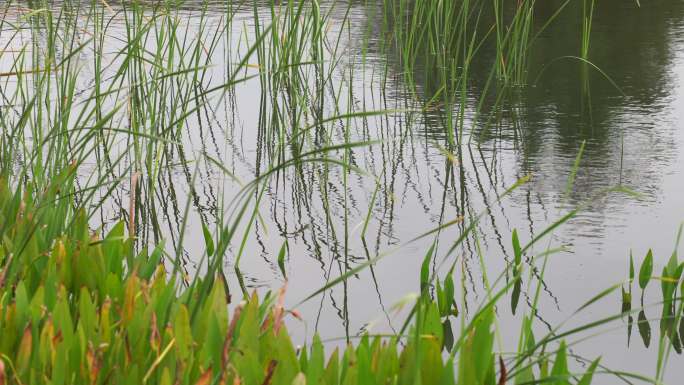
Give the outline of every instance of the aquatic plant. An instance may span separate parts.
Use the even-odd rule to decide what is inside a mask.
[[[659,276],[654,276],[654,254],[650,248],[641,262],[636,278],[641,291],[639,307],[633,308],[632,286],[635,279],[635,266],[633,257],[630,253],[629,272],[629,277],[626,283],[627,290],[622,286],[622,303],[621,310],[628,320],[627,329],[627,340],[629,345],[634,322],[634,315],[638,310],[637,323],[637,329],[645,347],[649,347],[652,340],[652,334],[651,321],[658,321],[658,356],[655,380],[663,381],[668,361],[673,350],[678,354],[682,354],[684,330],[684,320],[683,316],[684,304],[681,294],[684,289],[684,282],[681,275],[684,270],[684,262],[678,261],[678,250],[684,225],[681,225],[677,233],[674,249],[667,263]],[[644,298],[647,287],[651,281],[660,281],[662,301],[651,304],[644,304]],[[659,317],[650,319],[646,316],[648,309],[655,307],[661,307],[661,313]]]
[[[0,231],[3,240],[0,254],[0,379],[4,383],[97,384],[104,383],[197,384],[222,383],[267,384],[364,384],[368,383],[489,384],[552,382],[566,384],[576,377],[569,371],[567,346],[563,342],[552,352],[545,351],[555,338],[547,336],[535,343],[529,318],[525,317],[521,351],[510,359],[495,352],[495,307],[505,290],[493,293],[467,324],[462,322],[460,333],[452,334],[450,319],[458,316],[454,286],[451,275],[436,284],[436,301],[429,294],[432,278],[428,269],[433,250],[427,253],[421,274],[421,294],[414,305],[405,335],[366,335],[343,350],[325,354],[323,342],[316,336],[309,347],[296,348],[288,334],[284,317],[299,316],[283,307],[284,288],[276,296],[268,292],[260,303],[256,293],[236,302],[226,291],[220,275],[197,276],[185,285],[181,275],[168,274],[163,247],[134,252],[122,221],[104,236],[90,229],[83,209],[70,214],[66,191],[57,188],[41,193],[19,189],[12,191],[5,181],[0,186]],[[572,383],[589,384],[599,364],[597,359]],[[208,282],[212,282],[204,295],[201,287]],[[538,375],[532,367],[539,364]]]

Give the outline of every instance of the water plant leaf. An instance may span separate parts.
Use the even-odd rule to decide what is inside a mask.
[[[450,352],[452,349],[455,341],[452,328],[451,323],[449,319],[447,319],[442,322],[444,340],[443,343],[445,349]]]
[[[457,316],[457,311],[456,306],[454,286],[453,279],[453,270],[450,270],[445,279],[444,290],[444,297],[447,303],[447,310],[446,308],[447,313],[454,314],[452,315]]]
[[[669,334],[668,332],[668,338],[670,339],[672,346],[677,354],[682,354],[682,349],[681,340],[679,335],[677,331],[673,329]]]
[[[138,276],[142,279],[149,280],[160,265],[162,256],[164,252],[164,242],[162,241],[157,245],[149,256],[146,261],[141,262],[138,268]]]
[[[592,363],[580,380],[577,384],[578,385],[590,385],[592,382],[593,376],[598,365],[601,359],[601,357],[600,357],[595,360]]]
[[[512,233],[512,246],[513,244],[515,267],[517,268],[522,262],[522,252],[518,236],[517,229],[514,229]]]
[[[287,279],[287,276],[285,266],[285,259],[287,252],[287,250],[288,244],[287,239],[282,245],[279,252],[277,261],[278,263],[279,268],[284,278]]]
[[[633,281],[635,276],[635,272],[633,256],[632,252],[630,249],[630,254],[629,273],[629,278],[630,288],[631,290],[631,285]]]
[[[533,367],[529,365],[526,365],[522,368],[521,368],[515,376],[514,384],[516,385],[529,384],[534,383],[535,379],[534,376]]]
[[[439,280],[437,280],[436,284],[435,291],[439,312],[442,317],[446,316],[448,313],[448,305],[445,297],[445,293]]]
[[[188,310],[185,305],[181,305],[178,309],[175,320],[173,330],[179,355],[183,359],[187,359],[191,352],[191,345],[193,343]]]
[[[202,229],[205,242],[206,252],[209,257],[213,256],[213,255],[215,251],[214,242],[211,233],[208,228],[205,222],[203,220],[202,223]]]
[[[653,257],[652,252],[650,248],[641,266],[639,274],[639,285],[643,291],[645,289],[648,283],[651,278],[653,270]]]
[[[335,349],[330,357],[324,373],[324,379],[325,383],[330,384],[337,384],[339,380],[340,376],[339,369],[339,349]]]
[[[325,355],[322,343],[319,336],[315,334],[311,348],[311,354],[306,369],[307,383],[319,383],[323,377],[324,373],[325,359]]]
[[[512,242],[514,253],[514,261],[513,274],[515,282],[513,288],[511,299],[511,309],[513,314],[515,315],[521,292],[521,288],[522,284],[520,276],[520,272],[522,261],[522,251],[517,233],[517,229],[514,229],[512,233]]]
[[[495,381],[487,381],[487,378],[492,378],[494,375],[494,363],[493,348],[494,336],[491,331],[491,327],[493,320],[493,311],[492,307],[488,307],[478,314],[477,318],[473,322],[473,329],[468,335],[465,342],[461,347],[460,352],[458,375],[458,384],[473,384],[490,383]]]
[[[681,274],[681,270],[678,269],[679,265],[676,251],[671,254],[670,260],[669,258],[668,262],[666,266],[667,276],[667,277],[671,278],[676,281],[678,281],[680,277],[679,274]]]
[[[306,377],[304,373],[301,372],[297,374],[292,382],[292,385],[307,385]]]
[[[625,314],[629,313],[631,310],[631,293],[627,291],[626,292],[624,288],[621,288],[622,300],[621,311],[624,315]]]
[[[0,359],[0,384],[4,385],[5,384],[6,384],[7,379],[7,375],[5,369],[4,360],[2,359]]]
[[[16,368],[19,373],[23,374],[28,368],[31,356],[32,347],[33,343],[33,338],[30,323],[24,329],[19,345],[18,350],[16,361]]]
[[[433,243],[426,254],[424,258],[421,266],[420,275],[420,287],[422,294],[426,291],[430,281],[430,263],[432,255],[434,250],[435,244]]]
[[[518,305],[519,299],[521,292],[522,281],[518,278],[516,278],[516,282],[514,283],[511,300],[511,309],[513,314],[517,313],[516,312],[516,309]]]
[[[211,382],[212,376],[212,372],[211,368],[209,368],[201,375],[195,384],[196,385],[209,385]]]
[[[560,346],[555,356],[554,364],[553,364],[550,375],[557,379],[552,383],[555,385],[568,385],[571,383],[568,381],[569,373],[567,361],[567,348],[565,342],[562,340]]]
[[[637,326],[645,347],[648,348],[650,344],[651,336],[651,328],[648,320],[646,317],[645,313],[642,309],[638,315]]]
[[[506,367],[502,357],[500,355],[499,358],[499,364],[500,370],[499,379],[497,384],[500,385],[505,385],[507,381],[508,377],[508,375]]]

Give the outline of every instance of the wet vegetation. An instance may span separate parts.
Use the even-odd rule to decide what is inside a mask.
[[[683,262],[678,261],[679,231],[672,256],[665,264],[651,251],[642,259],[630,256],[627,280],[602,281],[600,289],[576,292],[571,311],[547,318],[546,308],[561,309],[550,280],[564,280],[555,263],[572,249],[561,229],[612,212],[612,201],[649,202],[644,175],[674,152],[660,142],[648,146],[655,155],[636,170],[632,153],[654,136],[629,127],[664,109],[671,33],[684,11],[682,4],[644,6],[613,1],[390,0],[380,1],[203,1],[11,0],[0,7],[0,384],[17,384],[518,384],[665,383],[684,342]],[[634,327],[654,366],[613,367],[610,354],[582,354],[581,347],[607,332],[626,331],[625,350],[634,344]],[[613,43],[601,29],[612,25],[604,10],[622,13],[629,37]],[[636,48],[629,67],[615,58],[628,39]],[[666,20],[648,29],[638,22],[660,17]],[[638,49],[659,40],[647,56]],[[595,235],[574,234],[579,244]],[[645,294],[657,282],[660,295]]]

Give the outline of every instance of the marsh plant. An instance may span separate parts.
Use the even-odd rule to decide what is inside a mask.
[[[241,298],[228,294],[222,275],[213,269],[185,284],[182,275],[169,273],[163,246],[135,252],[123,222],[119,222],[106,234],[90,229],[84,209],[74,209],[67,185],[74,177],[74,167],[66,169],[59,184],[42,192],[11,187],[4,180],[0,190],[2,245],[0,287],[0,381],[13,384],[30,383],[73,384],[114,383],[205,384],[214,383],[279,384],[302,383],[339,384],[373,383],[486,384],[547,382],[589,384],[600,366],[597,359],[581,373],[573,373],[568,365],[568,348],[563,339],[594,325],[534,338],[532,313],[524,316],[518,353],[510,354],[495,351],[497,306],[507,291],[521,279],[521,262],[516,268],[515,280],[493,292],[467,322],[458,312],[458,292],[450,272],[443,281],[429,273],[434,249],[427,251],[420,276],[420,292],[401,333],[392,336],[367,334],[345,348],[326,354],[323,343],[317,335],[308,346],[296,347],[287,332],[286,318],[299,316],[296,311],[284,308],[284,288],[277,294],[266,293],[261,302],[255,294]],[[521,247],[515,234],[512,242],[520,257],[531,244]],[[451,322],[459,319],[461,324],[454,333]],[[213,240],[208,236],[207,248],[213,248]]]

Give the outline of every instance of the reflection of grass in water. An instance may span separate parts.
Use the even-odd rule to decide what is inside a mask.
[[[484,126],[479,137],[487,136],[491,127],[495,125],[502,111],[515,107],[521,89],[526,89],[529,83],[536,83],[537,75],[528,76],[529,59],[540,37],[562,14],[575,11],[569,0],[544,8],[545,12],[538,11],[535,0],[511,2],[470,0],[459,2],[425,1],[385,2],[386,26],[385,33],[392,37],[388,51],[394,51],[401,60],[402,72],[413,91],[431,110],[437,104],[444,113],[444,130],[452,146],[473,130],[465,116],[469,114]],[[577,36],[581,46],[577,63],[584,70],[603,72],[590,62],[588,58],[594,4],[588,0],[581,4],[581,23]],[[477,77],[485,84],[477,83],[477,91],[471,91]],[[542,63],[550,65],[559,58],[549,57],[550,63]],[[583,77],[584,86],[588,87],[588,76]],[[564,55],[577,55],[577,52],[568,52]]]
[[[326,284],[306,298],[306,302],[341,285],[346,293],[349,279],[374,266],[393,251],[368,250],[363,263],[353,265],[350,249],[354,203],[350,197],[350,175],[366,175],[355,162],[355,151],[395,140],[354,139],[356,123],[391,111],[366,112],[354,109],[353,67],[344,68],[347,85],[337,80],[347,15],[339,32],[327,32],[330,15],[314,4],[293,0],[266,8],[253,7],[253,39],[236,62],[226,63],[226,79],[217,83],[211,70],[223,42],[231,43],[235,11],[228,6],[220,16],[206,5],[192,12],[192,24],[182,20],[189,14],[172,4],[125,3],[115,8],[67,2],[53,9],[47,2],[29,4],[33,10],[21,9],[15,21],[0,20],[1,37],[13,51],[8,69],[2,68],[1,172],[8,185],[2,185],[3,233],[0,285],[3,294],[0,345],[6,378],[21,384],[51,379],[53,383],[111,381],[204,383],[226,381],[237,374],[247,383],[264,383],[267,377],[290,384],[300,370],[312,382],[323,372],[332,384],[340,378],[387,376],[409,381],[436,382],[444,373],[457,374],[451,382],[463,384],[570,378],[565,343],[558,347],[552,343],[607,323],[605,319],[565,333],[556,329],[536,340],[532,333],[543,277],[530,270],[526,285],[537,292],[523,319],[518,350],[510,355],[493,351],[499,328],[494,309],[510,291],[515,312],[522,291],[523,255],[534,268],[531,247],[541,236],[522,246],[515,236],[513,265],[493,281],[486,278],[486,302],[470,312],[457,314],[458,291],[453,278],[469,274],[454,251],[470,241],[483,272],[487,272],[478,237],[479,214],[463,203],[459,220],[440,219],[440,226],[414,239],[433,242],[421,270],[420,293],[401,329],[385,344],[365,338],[323,371],[322,347],[315,341],[311,351],[296,353],[285,333],[277,333],[284,309],[271,295],[260,306],[241,280],[240,259],[249,254],[247,238],[262,219],[259,205],[274,180],[296,184],[304,193],[318,188],[326,229],[341,274],[326,274]],[[463,153],[454,150],[462,143],[469,66],[482,41],[471,24],[481,21],[470,2],[399,2],[399,15],[412,15],[409,30],[396,30],[407,75],[414,72],[418,56],[430,61],[440,80],[435,99],[461,107],[456,116],[447,116],[447,146],[442,150],[450,173],[463,161]],[[253,75],[260,82],[257,176],[245,184],[219,160],[204,153],[188,154],[184,145],[188,130],[197,128],[205,146],[215,102],[235,97],[235,87]],[[497,59],[491,77],[513,85],[523,77],[533,3],[523,2],[508,26],[496,11]],[[242,186],[226,208],[222,191],[217,192],[219,204],[208,210],[200,207],[196,182],[211,165]],[[201,216],[206,247],[191,278],[185,272],[186,231],[193,210]],[[225,305],[229,288],[223,266],[230,249],[234,249],[234,268],[247,304],[231,326]],[[111,199],[118,201],[120,219],[103,240],[92,237],[88,227]],[[392,189],[382,186],[379,177],[361,230],[364,243],[375,200],[389,207]],[[439,241],[451,226],[460,226],[460,236],[439,259]],[[186,180],[189,197],[177,198],[176,171]],[[347,298],[340,309],[350,342]],[[159,246],[149,253],[146,246],[161,244],[166,233],[172,236],[170,247]],[[163,217],[176,222],[174,231],[166,232]],[[7,2],[3,14],[17,11],[16,3]],[[454,334],[451,323],[458,316],[460,325]],[[441,266],[450,266],[444,278],[438,274]],[[408,140],[408,128],[397,140]]]

